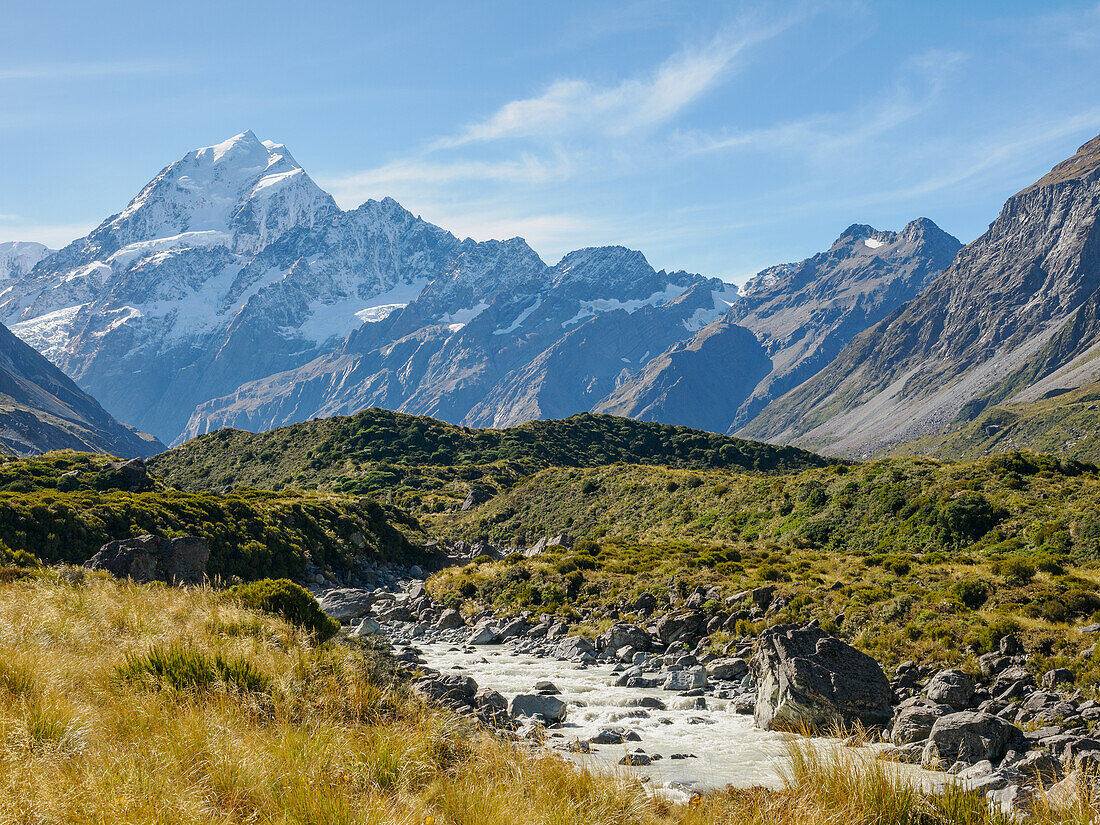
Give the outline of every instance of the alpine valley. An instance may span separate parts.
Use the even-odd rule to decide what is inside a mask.
[[[593,410],[720,431],[735,430],[772,399],[824,368],[854,336],[916,296],[950,263],[960,244],[925,218],[896,233],[852,225],[829,250],[806,261],[764,270],[743,290],[704,275],[653,270],[641,253],[616,246],[577,250],[550,267],[521,239],[479,242],[459,239],[386,198],[343,212],[294,160],[286,148],[246,132],[217,145],[193,151],[166,167],[118,214],[58,252],[25,243],[5,254],[0,317],[22,339],[40,351],[118,417],[171,443],[226,426],[257,430],[378,406],[472,426],[499,427]]]
[[[1095,222],[1100,201],[1100,137],[1012,199],[985,235],[966,247],[924,217],[895,232],[858,224],[846,228],[829,249],[800,262],[766,268],[740,289],[705,275],[654,270],[640,252],[616,246],[581,249],[548,266],[523,239],[479,242],[459,239],[386,198],[343,212],[280,144],[260,140],[250,131],[183,156],[162,170],[122,211],[59,251],[28,243],[0,246],[0,317],[17,336],[44,355],[118,418],[171,444],[225,427],[255,431],[377,407],[436,418],[471,427],[500,427],[592,411],[757,438],[855,458],[935,440],[927,449],[950,455],[953,438],[995,405],[1032,402],[1095,382],[1100,251]]]

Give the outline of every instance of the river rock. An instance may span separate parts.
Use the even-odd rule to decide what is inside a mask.
[[[356,627],[352,630],[350,635],[354,637],[361,638],[377,635],[381,632],[381,627],[379,623],[369,617],[364,617]]]
[[[502,725],[510,721],[508,710],[508,701],[498,692],[488,688],[482,688],[475,693],[472,703],[479,718],[486,723],[494,725]]]
[[[628,753],[620,760],[618,764],[632,767],[647,766],[651,764],[652,758],[643,751],[638,750]]]
[[[706,667],[709,678],[718,681],[739,681],[748,673],[748,665],[743,659],[735,658],[720,659],[710,662]]]
[[[927,697],[915,696],[900,703],[895,710],[890,741],[899,746],[926,740],[936,720],[945,715],[952,713],[954,709],[946,705],[937,704]]]
[[[548,680],[540,680],[535,683],[534,688],[535,693],[541,695],[560,695],[561,691],[554,683]]]
[[[705,621],[705,614],[695,611],[677,611],[666,615],[657,621],[655,629],[660,640],[663,644],[668,645],[681,641],[694,641]]]
[[[614,745],[618,745],[630,741],[641,741],[641,737],[635,732],[622,727],[602,728],[597,734],[588,740],[591,744]]]
[[[510,710],[512,717],[539,717],[552,724],[559,724],[565,721],[567,710],[566,703],[554,696],[531,694],[519,694],[511,701]]]
[[[128,578],[140,583],[148,583],[156,581],[179,585],[198,585],[204,581],[206,564],[209,558],[210,548],[206,540],[196,537],[183,537],[167,539],[151,535],[144,535],[134,538],[109,542],[84,564],[85,568],[105,571],[118,578]]]
[[[975,686],[973,681],[962,671],[955,669],[938,671],[929,681],[925,688],[924,692],[931,701],[937,704],[946,705],[959,710],[967,708],[974,694]]]
[[[468,703],[473,699],[478,689],[477,683],[473,678],[457,674],[431,674],[423,677],[414,683],[413,691],[429,700],[436,701],[447,699]]]
[[[555,658],[571,661],[578,661],[594,657],[595,648],[589,640],[580,636],[572,636],[565,639],[558,644],[554,652]]]
[[[705,687],[707,682],[707,676],[706,669],[701,666],[694,667],[669,673],[663,685],[663,689],[667,691],[684,691],[693,690]]]
[[[435,625],[440,630],[461,628],[465,626],[465,622],[458,610],[452,609],[446,609],[440,616]]]
[[[491,645],[498,644],[500,640],[499,634],[490,624],[485,623],[477,626],[468,640],[468,644],[473,645]]]
[[[973,764],[983,760],[998,761],[1005,752],[1009,744],[1023,738],[1022,732],[1004,719],[981,711],[960,711],[939,718],[932,727],[922,757],[922,765],[929,766],[951,764],[957,761]]]
[[[622,647],[629,647],[637,651],[644,651],[649,649],[650,641],[649,634],[642,628],[624,623],[618,623],[613,625],[597,639],[597,648],[601,650],[619,651]]]
[[[342,622],[347,622],[365,617],[369,614],[374,599],[372,591],[358,588],[338,588],[323,593],[319,601],[321,609],[332,618]]]
[[[871,727],[885,726],[890,721],[893,693],[882,669],[874,659],[821,630],[815,621],[806,626],[788,625],[770,628],[762,634],[750,668],[757,683],[755,721],[761,728],[778,730],[825,729],[835,726],[846,727],[856,722]]]

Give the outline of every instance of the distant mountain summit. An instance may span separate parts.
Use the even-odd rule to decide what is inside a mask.
[[[692,339],[676,343],[598,405],[597,411],[734,433],[769,402],[824,368],[852,338],[916,295],[949,264],[962,244],[925,217],[909,223],[901,232],[881,231],[865,225],[850,225],[827,250],[800,262],[771,267],[758,273],[741,289],[741,297],[720,320],[700,330]]]
[[[1035,401],[1100,379],[1100,226],[1100,136],[1034,184],[1010,198],[986,233],[959,252],[952,263],[920,296],[850,343],[824,371],[766,407],[741,433],[852,455],[864,455],[902,442],[959,428],[992,404]]]
[[[550,267],[520,238],[479,242],[460,239],[385,198],[344,212],[305,172],[285,147],[245,132],[221,143],[189,152],[156,175],[123,210],[58,252],[25,246],[1,256],[0,322],[48,357],[114,414],[171,443],[226,426],[259,430],[378,406],[476,427],[501,427],[593,410],[733,432],[773,400],[826,366],[852,338],[919,293],[949,262],[960,244],[924,218],[895,233],[854,224],[825,253],[761,272],[741,291],[717,279],[687,272],[655,270],[641,252],[615,245],[577,249]]]
[[[9,279],[16,279],[24,277],[37,263],[53,251],[41,243],[15,241],[0,243],[0,284]]]

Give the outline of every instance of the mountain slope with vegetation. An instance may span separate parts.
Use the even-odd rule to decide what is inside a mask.
[[[439,501],[463,500],[472,481],[498,489],[549,466],[590,467],[622,463],[695,468],[718,468],[774,473],[827,465],[831,461],[801,449],[775,446],[686,428],[601,415],[582,414],[559,420],[543,420],[499,430],[463,428],[433,419],[372,408],[355,415],[310,421],[257,434],[226,429],[196,438],[151,460],[150,466],[170,484],[186,490],[303,487],[358,494],[384,491],[405,505],[413,493],[429,492]]]
[[[112,467],[107,457],[59,451],[35,458],[0,461],[0,541],[15,552],[29,553],[44,563],[83,563],[109,541],[147,534],[169,537],[189,535],[207,539],[212,551],[206,572],[214,579],[252,579],[278,575],[302,579],[308,566],[343,572],[351,569],[357,556],[368,555],[384,560],[421,559],[419,525],[402,512],[367,499],[297,491],[281,492],[247,491],[226,495],[168,490],[155,477],[135,488]]]
[[[1070,662],[1088,682],[1100,682],[1100,665],[1078,654],[1088,643],[1077,627],[1100,616],[1100,474],[1090,465],[1027,453],[1011,453],[969,464],[917,459],[889,459],[856,466],[838,465],[777,477],[754,477],[729,472],[617,467],[545,470],[470,512],[438,517],[437,530],[499,545],[528,547],[541,535],[571,534],[575,547],[552,547],[532,558],[515,554],[497,562],[488,557],[437,575],[429,584],[436,597],[474,612],[481,608],[547,611],[608,623],[646,592],[663,604],[700,586],[718,589],[704,607],[715,645],[758,632],[766,625],[814,618],[887,664],[904,660],[958,662],[965,648],[988,651],[1005,632],[1020,631],[1052,659]],[[736,595],[763,586],[775,586],[781,598],[768,616],[741,614]]]
[[[852,341],[826,369],[773,402],[738,432],[743,436],[801,445],[839,455],[869,456],[908,441],[964,427],[992,405],[1031,401],[1100,380],[1100,363],[1095,358],[1100,336],[1100,139],[1096,137],[1042,179],[1008,199],[987,232],[959,252],[952,263],[922,294]]]
[[[901,445],[891,452],[896,455],[910,455],[919,454],[970,460],[1000,452],[1023,449],[1059,454],[1082,461],[1100,462],[1100,382],[1091,382],[1073,390],[1055,392],[1049,397],[1033,401],[1000,404],[989,408],[967,425],[950,433],[933,435]]]

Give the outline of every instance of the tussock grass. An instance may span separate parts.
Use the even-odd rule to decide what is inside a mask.
[[[934,800],[914,791],[875,762],[863,767],[795,749],[786,791],[732,790],[676,805],[652,796],[632,777],[586,772],[556,756],[537,756],[444,712],[426,707],[406,692],[387,661],[371,651],[327,643],[274,617],[251,612],[230,596],[209,590],[134,585],[90,575],[78,586],[47,573],[0,586],[0,822],[19,825],[307,823],[420,825],[430,818],[440,825],[650,825],[722,823],[980,823],[992,823],[979,799]]]

